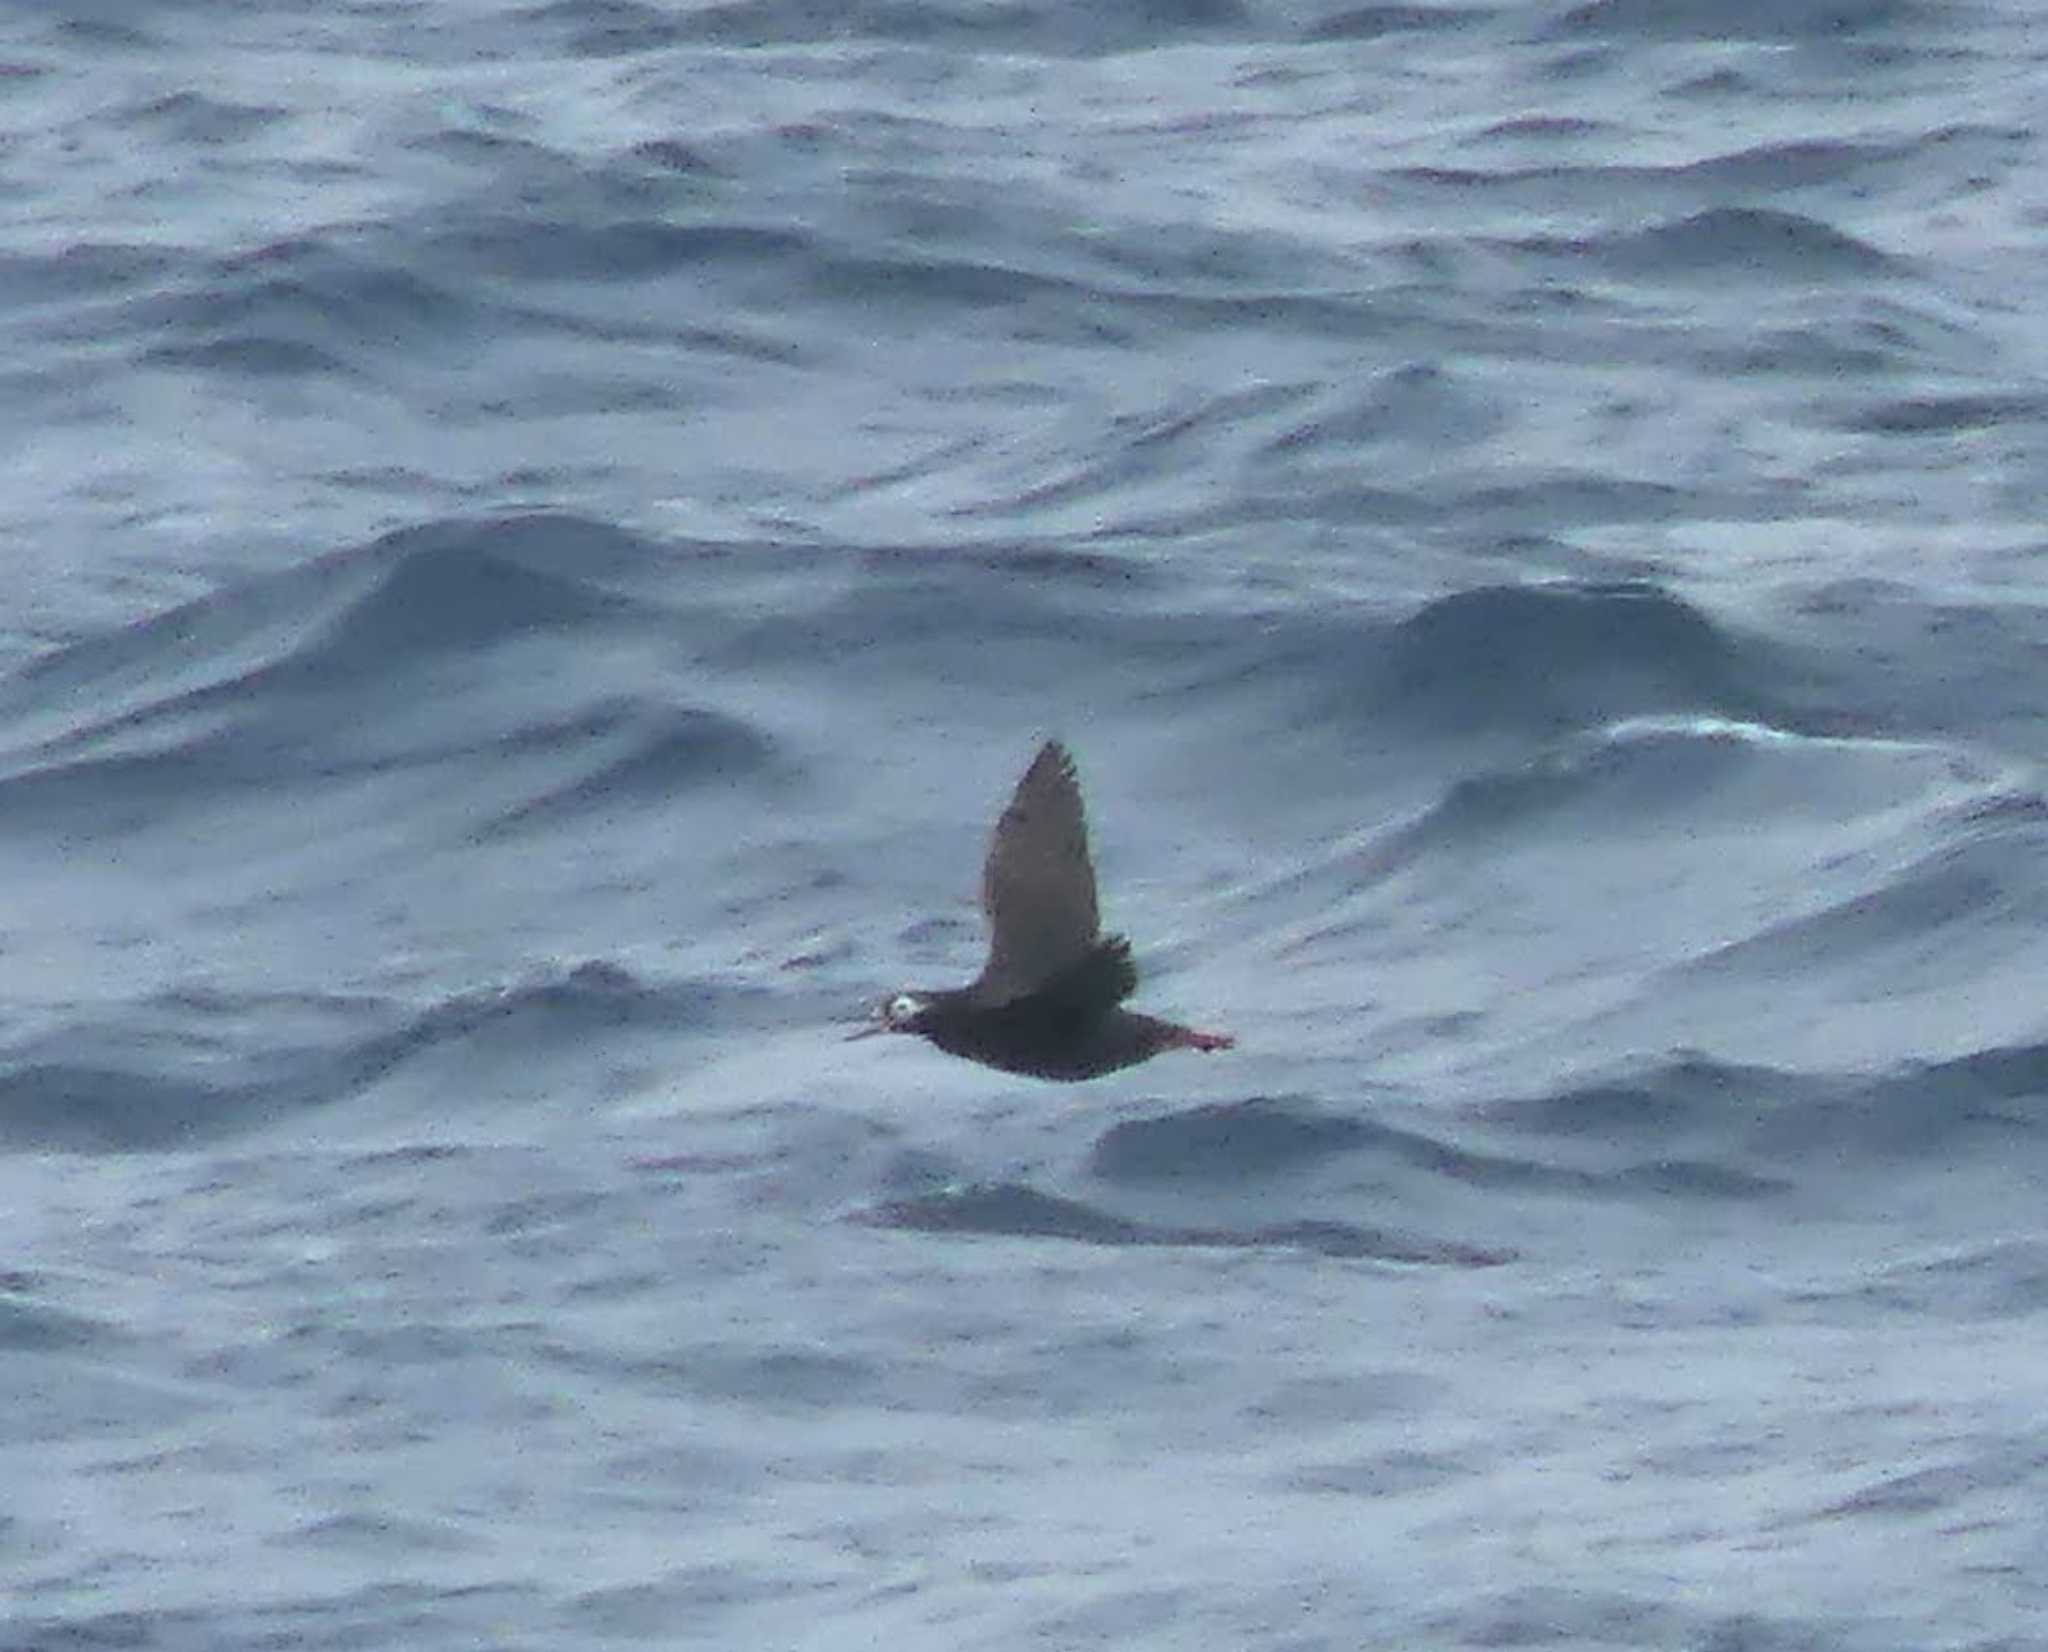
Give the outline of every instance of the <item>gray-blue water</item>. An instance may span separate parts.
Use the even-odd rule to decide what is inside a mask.
[[[1505,6],[1290,0],[114,4],[16,4],[0,28],[0,1648],[1243,1648],[2016,1648],[2048,1645],[2048,527],[2048,49],[2029,0],[1621,0]],[[1041,1085],[847,1030],[889,991],[972,976],[986,830],[1044,736],[1072,744],[1087,788],[1108,921],[1137,943],[1143,1008],[1239,1036],[1084,1086]]]

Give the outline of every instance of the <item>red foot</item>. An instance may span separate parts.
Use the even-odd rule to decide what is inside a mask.
[[[1204,1052],[1232,1049],[1237,1041],[1229,1034],[1202,1032],[1186,1028],[1183,1040],[1184,1047]]]

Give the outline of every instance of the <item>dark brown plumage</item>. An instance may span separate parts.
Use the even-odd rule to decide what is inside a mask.
[[[982,903],[990,925],[990,953],[978,978],[964,988],[898,994],[883,1004],[878,1023],[855,1036],[890,1031],[922,1035],[943,1050],[1004,1070],[1055,1080],[1087,1079],[1138,1063],[1167,1049],[1219,1050],[1235,1043],[1228,1035],[1203,1032],[1122,1008],[1139,981],[1126,939],[1100,934],[1095,875],[1089,855],[1083,806],[1073,761],[1061,743],[1048,741],[1027,770],[995,828],[983,874]]]

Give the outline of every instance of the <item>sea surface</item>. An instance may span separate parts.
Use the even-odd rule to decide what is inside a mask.
[[[2048,1647],[2048,31],[2033,0],[840,0],[21,0],[0,17],[0,1652],[639,1648],[1312,1652],[1520,1647],[1859,1652]],[[1008,1076],[857,1029],[888,994],[974,975],[986,833],[1039,742],[1060,736],[1081,766],[1108,923],[1137,947],[1141,1007],[1239,1038],[1078,1086]]]

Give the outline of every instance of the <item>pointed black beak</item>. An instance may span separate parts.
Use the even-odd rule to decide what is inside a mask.
[[[844,1041],[855,1041],[871,1037],[892,1030],[885,1024],[878,1021],[866,1025],[846,1035]]]

